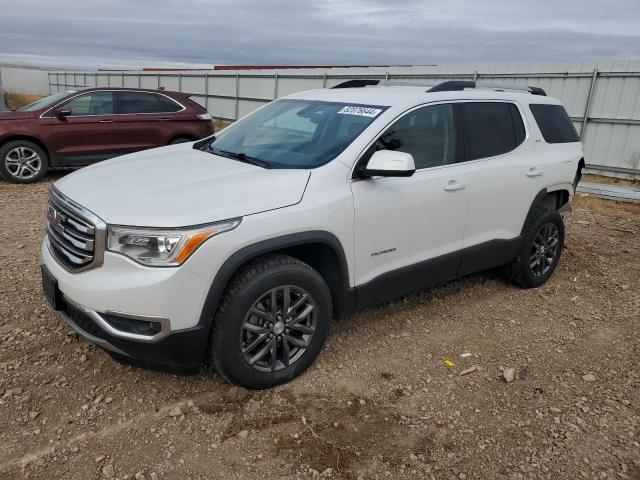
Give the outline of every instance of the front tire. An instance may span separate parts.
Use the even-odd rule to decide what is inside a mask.
[[[541,286],[548,280],[555,270],[559,261],[564,245],[564,238],[565,232],[563,218],[558,211],[537,208],[525,231],[523,243],[517,257],[506,269],[507,278],[515,284],[524,288],[533,288]]]
[[[48,159],[46,153],[36,144],[32,142],[24,140],[16,140],[6,143],[0,147],[0,175],[4,180],[15,183],[33,183],[44,177],[48,169]]]
[[[269,388],[289,381],[304,372],[318,356],[326,340],[331,319],[332,305],[329,289],[320,274],[308,265],[288,255],[272,254],[252,261],[240,270],[232,279],[214,319],[210,344],[210,363],[227,381],[253,389]]]

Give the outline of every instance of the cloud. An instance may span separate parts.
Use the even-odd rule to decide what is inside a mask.
[[[0,18],[0,62],[62,66],[74,68],[207,65],[220,64],[432,64],[519,61],[549,61],[624,58],[640,58],[640,3],[636,0],[579,0],[520,2],[496,0],[472,3],[462,0],[406,0],[395,5],[387,0],[318,0],[314,3],[295,0],[210,0],[86,0],[79,2],[68,0],[9,0],[5,0]]]

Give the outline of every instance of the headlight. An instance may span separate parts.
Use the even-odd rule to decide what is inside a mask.
[[[144,228],[120,226],[112,226],[108,228],[107,250],[124,255],[139,263],[149,266],[177,266],[181,264],[203,243],[211,237],[220,233],[234,229],[240,223],[241,219],[234,219],[203,226],[186,228],[166,229]]]

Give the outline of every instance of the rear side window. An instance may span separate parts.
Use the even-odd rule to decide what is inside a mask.
[[[142,92],[120,92],[120,107],[121,113],[126,114],[162,113],[168,113],[175,112],[182,109],[179,105],[166,97],[158,94]]]
[[[466,160],[472,160],[505,154],[513,150],[525,140],[525,128],[520,113],[514,104],[503,102],[469,102],[461,105],[462,118],[465,127],[464,132],[466,155]]]
[[[530,108],[544,138],[547,143],[562,143],[579,142],[579,137],[575,128],[570,118],[565,109],[562,105],[540,104],[530,104]]]

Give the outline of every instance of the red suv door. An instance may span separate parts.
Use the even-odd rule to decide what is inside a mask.
[[[167,145],[175,133],[176,126],[174,122],[179,114],[185,107],[172,99],[159,93],[139,91],[129,91],[123,90],[115,92],[118,99],[118,115],[116,120],[120,134],[120,141],[127,146],[128,151],[134,151]]]
[[[123,152],[120,143],[119,136],[115,121],[115,100],[113,91],[93,91],[76,96],[58,106],[46,116],[52,116],[49,140],[49,146],[62,165],[83,165],[111,157]],[[65,107],[71,110],[70,116],[56,116],[55,111]]]

